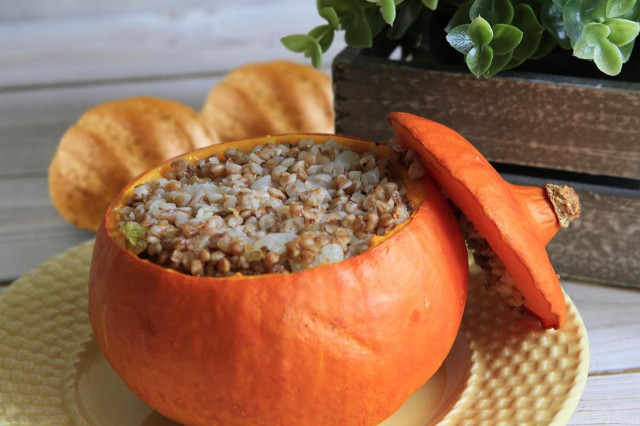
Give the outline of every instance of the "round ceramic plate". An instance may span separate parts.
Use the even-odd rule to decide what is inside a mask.
[[[93,242],[89,241],[52,258],[19,279],[0,295],[0,425],[61,425],[78,424],[131,426],[171,425],[176,424],[149,408],[127,389],[104,359],[93,340],[87,314],[87,283]],[[413,395],[398,412],[384,422],[385,426],[419,426],[430,425],[565,424],[575,409],[585,384],[588,368],[588,345],[586,331],[579,313],[568,298],[569,312],[566,324],[560,331],[541,330],[538,321],[526,314],[520,314],[508,308],[499,300],[484,293],[482,278],[476,271],[471,276],[468,301],[461,329],[453,349],[437,374]]]

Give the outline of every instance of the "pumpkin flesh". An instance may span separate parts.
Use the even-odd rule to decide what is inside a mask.
[[[455,339],[466,300],[467,260],[464,242],[448,205],[428,178],[421,179],[420,190],[412,189],[414,198],[423,198],[408,221],[385,237],[375,238],[369,251],[338,263],[319,266],[290,274],[241,275],[219,278],[189,276],[145,261],[126,249],[124,238],[118,229],[117,207],[137,183],[159,176],[159,167],[131,183],[113,203],[98,231],[90,275],[89,316],[99,346],[121,379],[144,401],[163,414],[184,424],[316,424],[376,424],[390,415],[439,368]],[[190,159],[203,158],[226,149],[217,145],[186,155]],[[264,138],[233,143],[237,149],[265,142]],[[301,135],[289,135],[268,139],[278,143],[301,139]],[[340,143],[362,146],[363,142],[355,139],[334,137]],[[328,136],[314,136],[317,141],[326,141]],[[369,142],[367,149],[379,149]]]

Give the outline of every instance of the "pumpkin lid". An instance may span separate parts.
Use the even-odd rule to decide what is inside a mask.
[[[579,204],[574,190],[568,187],[548,186],[546,194],[543,188],[518,186],[507,183],[476,148],[458,133],[447,127],[427,119],[410,114],[396,112],[388,116],[398,142],[406,148],[416,150],[421,157],[428,173],[444,193],[466,216],[502,261],[513,282],[513,286],[524,297],[523,306],[539,318],[544,328],[560,328],[564,322],[567,309],[559,280],[549,260],[545,246],[560,227],[564,227],[579,215]]]

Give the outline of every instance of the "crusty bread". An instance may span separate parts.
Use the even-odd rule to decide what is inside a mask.
[[[130,180],[142,172],[184,152],[216,143],[219,139],[215,131],[200,121],[196,112],[181,103],[150,97],[136,97],[104,103],[89,110],[63,135],[49,168],[49,192],[54,205],[63,217],[76,226],[90,230],[96,230],[110,202]]]
[[[222,141],[258,136],[297,132],[334,133],[333,97],[330,76],[307,65],[286,61],[270,61],[272,62],[250,64],[236,69],[229,73],[224,80],[212,89],[201,111],[201,118],[217,131]]]

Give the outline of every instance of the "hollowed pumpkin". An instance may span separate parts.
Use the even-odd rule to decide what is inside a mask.
[[[410,219],[386,236],[373,238],[372,247],[362,254],[337,263],[314,267],[296,273],[247,276],[238,274],[225,278],[195,277],[167,269],[140,258],[126,248],[125,239],[118,228],[118,208],[138,184],[157,178],[166,164],[131,182],[110,206],[97,234],[89,285],[89,316],[99,347],[120,377],[141,399],[166,416],[186,424],[229,425],[353,425],[376,424],[390,415],[439,368],[451,347],[459,327],[467,295],[467,256],[463,239],[448,204],[428,178],[409,182],[409,199],[416,207]],[[220,144],[183,155],[190,160],[210,157],[232,147],[246,149],[269,141],[277,143],[295,142],[303,137],[313,137],[317,143],[327,142],[328,135],[288,135]],[[371,142],[345,137],[332,137],[358,151],[387,149]]]

